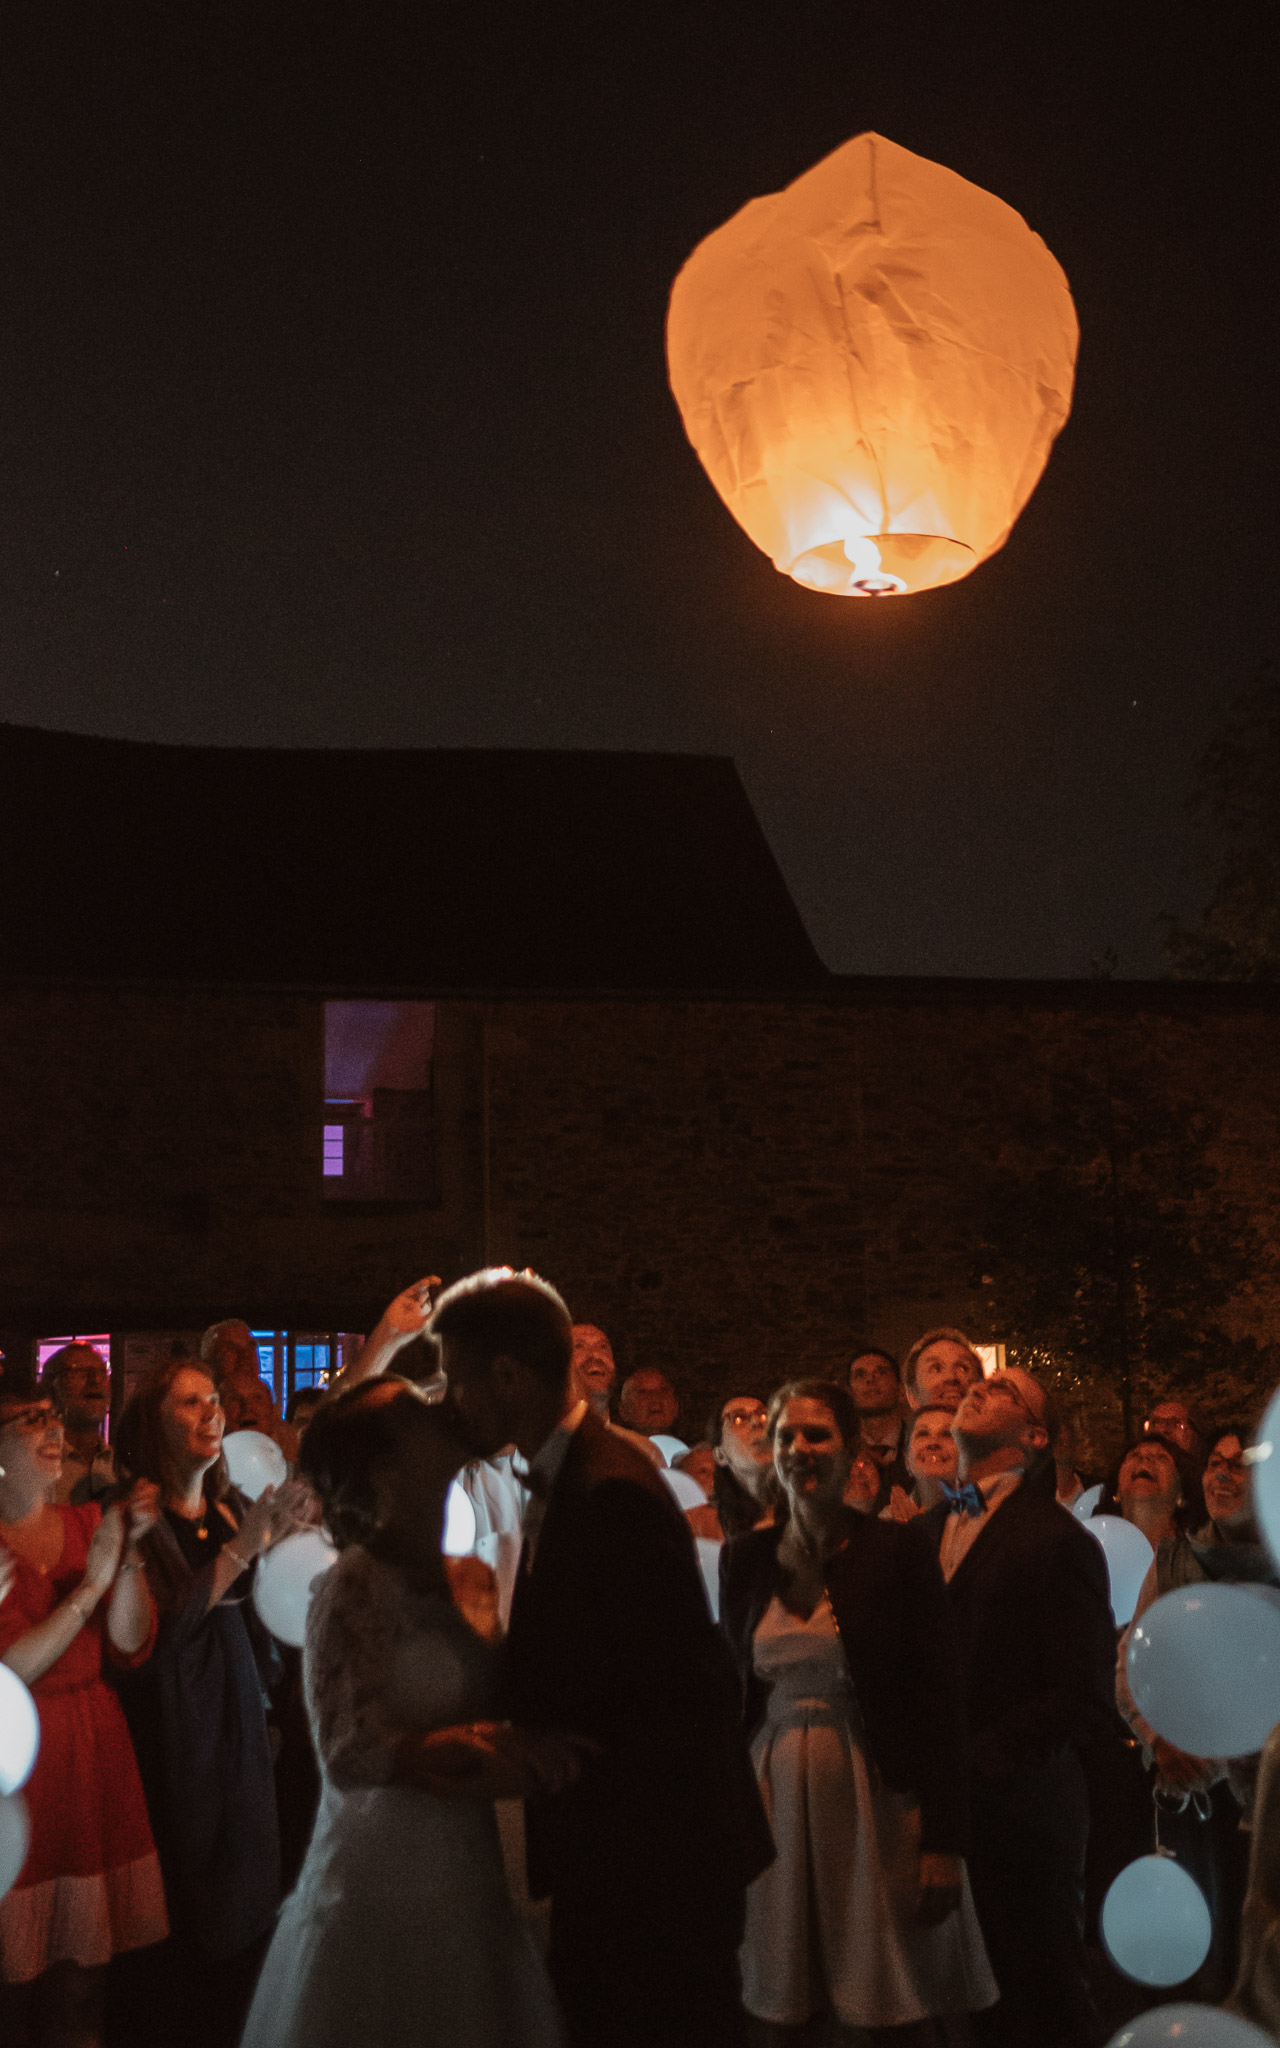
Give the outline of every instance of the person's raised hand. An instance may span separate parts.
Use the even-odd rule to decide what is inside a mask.
[[[268,1543],[276,1543],[286,1536],[317,1525],[320,1519],[320,1503],[313,1489],[304,1479],[289,1479],[272,1491],[272,1508],[268,1530]]]
[[[963,1863],[960,1857],[939,1852],[922,1852],[919,1867],[919,1896],[916,1919],[919,1925],[926,1928],[937,1927],[960,1907],[962,1892]]]
[[[389,1304],[381,1319],[382,1324],[390,1335],[403,1342],[421,1334],[432,1314],[435,1296],[442,1286],[440,1277],[432,1273],[404,1290]]]
[[[120,1507],[114,1504],[107,1508],[89,1543],[83,1582],[98,1595],[104,1594],[110,1587],[116,1575],[123,1548],[125,1532],[124,1516]]]
[[[154,1525],[160,1513],[161,1501],[161,1490],[158,1484],[144,1479],[138,1479],[122,1502],[127,1524],[127,1545],[132,1548],[143,1538]]]

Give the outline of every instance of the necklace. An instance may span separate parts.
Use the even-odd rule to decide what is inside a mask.
[[[199,1516],[190,1515],[185,1508],[169,1503],[170,1511],[186,1522],[192,1527],[192,1532],[199,1541],[207,1541],[209,1532],[207,1526],[208,1498],[203,1496]]]

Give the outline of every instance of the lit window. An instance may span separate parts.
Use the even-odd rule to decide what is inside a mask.
[[[990,1378],[994,1373],[1006,1369],[1006,1346],[1002,1342],[988,1345],[977,1344],[973,1347],[982,1364],[984,1376]]]
[[[436,1135],[433,1066],[436,1006],[429,1002],[334,1000],[324,1004],[324,1072],[322,1183],[326,1196],[342,1201],[436,1201]]]
[[[344,1171],[344,1127],[340,1124],[323,1126],[323,1176],[328,1177],[341,1176]]]

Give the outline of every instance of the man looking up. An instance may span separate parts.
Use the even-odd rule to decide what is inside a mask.
[[[443,1293],[431,1321],[460,1425],[481,1457],[513,1441],[530,1468],[524,1561],[515,1589],[506,1648],[509,1716],[521,1726],[572,1731],[598,1745],[573,1790],[527,1807],[530,1892],[552,1898],[549,1967],[568,2020],[570,2048],[736,2048],[744,2036],[737,1967],[746,1885],[771,1860],[772,1848],[741,1731],[738,1690],[725,1644],[710,1620],[687,1523],[653,1466],[599,1419],[571,1366],[573,1331],[560,1295],[535,1276],[496,1269],[474,1275]]]
[[[678,1399],[670,1382],[660,1370],[654,1367],[640,1367],[624,1381],[619,1394],[619,1416],[626,1426],[647,1437],[672,1433],[679,1411]]]
[[[56,1505],[81,1505],[97,1500],[114,1486],[116,1478],[113,1455],[103,1438],[110,1397],[110,1373],[106,1362],[94,1346],[73,1341],[48,1357],[40,1375],[41,1390],[51,1396],[64,1428],[64,1452],[61,1476],[49,1497]]]
[[[873,1348],[857,1352],[849,1367],[848,1381],[860,1428],[860,1444],[881,1470],[881,1485],[875,1507],[877,1512],[889,1505],[895,1486],[905,1493],[912,1481],[904,1459],[904,1417],[901,1386],[896,1360],[886,1352]]]
[[[974,1899],[1001,1996],[998,2006],[974,2018],[975,2040],[986,2048],[1094,2048],[1102,2036],[1090,1989],[1084,1943],[1084,1869],[1089,1806],[1078,1752],[1109,1726],[1114,1639],[1106,1566],[1100,1545],[1054,1499],[1053,1441],[1057,1418],[1049,1396],[1028,1373],[1012,1367],[969,1386],[953,1418],[962,1485],[920,1520],[938,1542],[960,1643],[970,1741],[973,1841],[969,1867]]]
[[[617,1370],[609,1338],[601,1328],[589,1323],[572,1324],[571,1373],[578,1396],[585,1399],[604,1425],[630,1442],[658,1468],[665,1466],[665,1460],[660,1450],[649,1442],[647,1434],[616,1424],[611,1420],[610,1403]]]
[[[982,1362],[966,1335],[958,1329],[942,1327],[925,1333],[910,1349],[903,1368],[903,1385],[908,1403],[913,1410],[929,1405],[945,1406],[955,1412],[970,1385],[983,1379]]]

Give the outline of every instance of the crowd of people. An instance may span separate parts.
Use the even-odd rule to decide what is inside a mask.
[[[928,1330],[902,1360],[875,1346],[777,1387],[726,1385],[704,1427],[683,1428],[679,1391],[650,1365],[619,1380],[610,1340],[535,1276],[495,1269],[444,1288],[433,1275],[398,1295],[335,1387],[307,1390],[278,1415],[246,1324],[226,1320],[145,1376],[105,1440],[110,1376],[92,1346],[68,1344],[35,1376],[10,1362],[0,1382],[0,1657],[32,1690],[42,1723],[25,1867],[0,1903],[0,2031],[11,2048],[203,2048],[664,2048],[847,2041],[895,2048],[1098,2048],[1118,2021],[1156,2000],[1110,1970],[1098,1937],[1099,1903],[1117,1872],[1160,1842],[1197,1878],[1213,1913],[1212,1949],[1182,1997],[1227,2001],[1274,2030],[1280,1999],[1268,1874],[1280,1861],[1274,1823],[1249,1822],[1280,1810],[1280,1759],[1188,1757],[1143,1720],[1125,1681],[1128,1634],[1155,1598],[1201,1580],[1278,1583],[1252,1519],[1245,1421],[1206,1426],[1178,1397],[1158,1401],[1107,1474],[1081,1472],[1074,1421],[1030,1372],[985,1366],[962,1330]],[[303,1656],[268,1635],[251,1599],[257,1563],[273,1544],[320,1521],[338,1554],[312,1591]],[[1144,1532],[1155,1556],[1132,1623],[1116,1628],[1104,1553],[1077,1512],[1087,1496]],[[292,1476],[252,1502],[230,1482],[222,1441],[231,1426],[272,1436]],[[456,1479],[476,1514],[473,1555],[444,1554],[445,1499]]]

